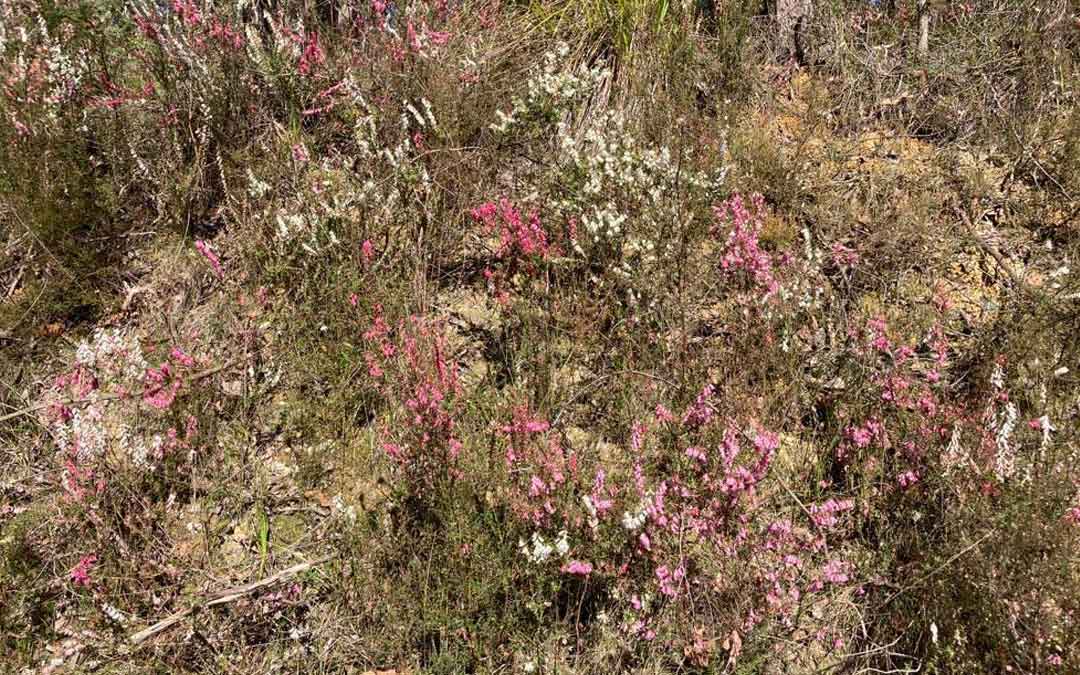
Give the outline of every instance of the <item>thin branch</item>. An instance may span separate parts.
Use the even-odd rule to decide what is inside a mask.
[[[966,554],[979,546],[993,534],[993,532],[989,532],[951,557],[932,571],[921,577],[911,584],[896,591],[886,598],[876,609],[880,609],[886,606],[897,597],[917,587],[942,571],[947,567]]]
[[[325,556],[315,560],[297,564],[257,581],[217,592],[205,597],[188,608],[174,613],[162,620],[132,635],[129,639],[132,644],[139,645],[155,635],[175,625],[202,608],[207,608],[230,603],[243,597],[309,570],[330,560],[334,556]]]

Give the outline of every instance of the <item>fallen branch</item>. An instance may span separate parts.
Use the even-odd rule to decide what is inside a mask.
[[[168,629],[201,609],[226,604],[299,574],[328,561],[333,556],[325,556],[315,560],[294,565],[266,578],[244,585],[227,589],[211,594],[187,608],[174,613],[162,620],[130,636],[130,643],[138,645],[159,633]]]

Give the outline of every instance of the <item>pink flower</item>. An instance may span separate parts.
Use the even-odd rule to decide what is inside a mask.
[[[740,269],[748,275],[756,285],[764,289],[766,300],[779,290],[780,284],[774,277],[772,256],[760,248],[759,235],[763,224],[764,210],[764,202],[761,195],[753,195],[752,202],[756,213],[752,214],[746,208],[740,195],[736,194],[714,209],[717,221],[730,221],[732,228],[728,238],[725,252],[721,262],[722,269],[730,274]]]
[[[196,240],[195,246],[199,252],[203,254],[210,263],[219,277],[223,277],[223,269],[219,257],[213,251],[208,243],[202,240]]]
[[[190,25],[194,26],[200,24],[202,20],[199,10],[191,0],[173,0],[172,5],[173,10],[179,17]]]
[[[425,26],[426,36],[432,45],[441,46],[447,44],[451,36],[450,32],[428,31]]]
[[[820,505],[816,504],[812,504],[809,508],[812,520],[817,527],[822,528],[829,528],[835,525],[839,520],[836,514],[845,511],[850,510],[854,508],[854,503],[851,499],[845,500],[836,500],[831,498]]]
[[[859,263],[860,257],[857,251],[848,247],[841,243],[835,242],[831,248],[833,263],[840,267],[853,267]]]
[[[383,445],[383,450],[393,459],[400,462],[404,462],[406,453],[404,449],[400,446],[396,444],[388,442],[384,442]]]
[[[913,485],[919,481],[919,476],[913,471],[909,470],[902,473],[897,477],[897,481],[900,486],[905,489]]]
[[[1080,506],[1075,506],[1067,511],[1064,517],[1066,521],[1080,526]]]
[[[70,571],[70,580],[76,586],[88,587],[91,583],[90,570],[96,563],[98,558],[96,554],[90,554],[82,557],[76,566]]]
[[[309,161],[310,156],[306,147],[303,143],[297,143],[291,146],[291,153],[293,160],[299,164],[305,164]]]
[[[593,571],[593,567],[591,563],[577,560],[573,560],[562,566],[561,571],[568,574],[584,577],[587,577]]]
[[[520,212],[504,197],[497,207],[493,202],[488,202],[471,209],[470,214],[476,221],[483,223],[489,232],[499,225],[500,247],[497,253],[499,258],[512,258],[537,256],[544,259],[552,253],[553,247],[549,244],[547,231],[542,227],[538,213],[530,214],[526,223]],[[501,223],[495,222],[498,215]]]
[[[173,374],[168,362],[162,364],[160,368],[156,369],[151,368],[146,371],[143,399],[148,405],[163,410],[171,406],[181,386],[181,380],[173,378]]]
[[[186,367],[190,368],[195,366],[195,362],[193,358],[185,353],[182,349],[177,346],[174,346],[171,351],[171,358],[177,363]]]
[[[846,583],[849,579],[848,571],[849,565],[843,561],[834,559],[828,562],[822,569],[823,579],[832,584],[839,584]]]
[[[635,452],[639,452],[643,446],[645,435],[647,431],[647,427],[641,422],[636,421],[632,424],[631,433],[631,447]]]
[[[301,76],[312,76],[316,68],[325,61],[325,55],[320,47],[317,33],[311,33],[308,37],[300,59],[298,68]]]
[[[715,390],[711,384],[707,384],[699,394],[692,405],[690,405],[684,414],[682,422],[685,426],[692,427],[699,427],[707,424],[713,419],[713,411],[710,404],[710,400]]]
[[[685,454],[690,458],[697,461],[703,465],[708,461],[705,453],[700,447],[692,446],[686,449]]]
[[[665,565],[658,567],[655,573],[660,583],[660,592],[670,597],[674,597],[678,595],[678,587],[679,583],[685,576],[685,569],[681,564],[672,571]]]
[[[866,448],[871,442],[872,436],[869,430],[863,427],[849,427],[845,432],[849,439],[853,441],[858,448]]]
[[[374,248],[372,243],[369,239],[365,239],[361,246],[361,254],[365,264],[370,264],[374,256]]]
[[[414,51],[420,51],[421,47],[421,44],[413,23],[409,21],[406,28],[406,40],[410,48]]]

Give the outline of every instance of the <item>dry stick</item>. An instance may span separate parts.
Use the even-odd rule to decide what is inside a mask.
[[[1039,298],[1043,293],[1034,288],[1018,275],[1014,269],[1009,265],[1000,252],[997,251],[979,236],[968,214],[959,207],[954,206],[954,210],[963,222],[969,233],[981,250],[992,257],[999,269],[1003,271],[1009,279],[1015,289]]]
[[[43,402],[0,416],[0,422],[31,414],[45,408],[49,407],[58,403],[67,406],[85,405],[91,402],[91,399],[69,399],[58,402]],[[191,379],[195,381],[208,377],[232,366],[240,361],[252,356],[260,350],[234,359],[213,368],[196,373]],[[106,393],[97,397],[92,401],[109,400],[116,400],[124,397],[115,393]]]
[[[228,603],[301,573],[330,560],[333,556],[328,555],[315,560],[294,565],[266,578],[241,586],[230,588],[210,595],[183,610],[178,611],[162,620],[137,633],[133,634],[129,639],[132,644],[137,645],[178,623],[198,610]]]
[[[623,375],[637,375],[658,381],[675,388],[677,385],[662,377],[647,372],[630,369],[625,369],[604,374],[597,377],[592,381],[584,386],[564,404],[560,408],[553,419],[551,425],[553,427],[558,427],[560,419],[566,410],[583,396],[604,382],[616,376]]]

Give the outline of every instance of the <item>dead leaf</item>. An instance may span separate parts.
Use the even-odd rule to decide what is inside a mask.
[[[737,630],[733,630],[723,643],[722,647],[729,653],[727,664],[728,668],[734,668],[741,651],[742,645],[741,638]]]

